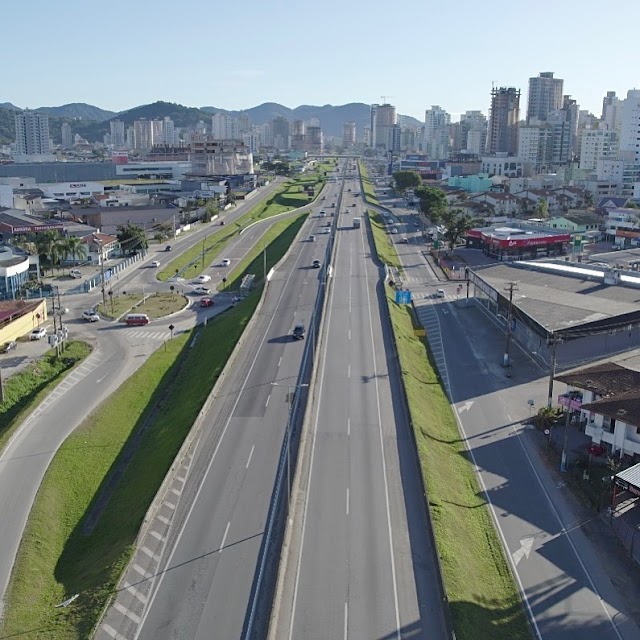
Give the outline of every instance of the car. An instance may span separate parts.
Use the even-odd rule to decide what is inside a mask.
[[[211,293],[211,291],[208,287],[198,286],[193,289],[193,293],[196,295],[207,295]]]
[[[331,207],[334,208],[336,207],[336,203],[335,202],[331,204]]]
[[[398,229],[396,228],[391,228],[390,233],[393,234],[398,234]]]
[[[94,310],[85,310],[82,314],[83,319],[91,322],[95,322],[100,320],[100,317],[98,313]]]
[[[401,240],[401,243],[406,244],[408,244],[408,239],[407,237],[403,237]]]
[[[326,211],[320,211],[319,213],[319,217],[326,217]]]
[[[321,263],[320,260],[316,260],[318,259],[312,261],[312,268],[319,268],[321,267]]]
[[[355,207],[358,205],[355,203],[354,203],[350,206]]]
[[[167,245],[165,248],[165,252],[170,252],[172,250],[172,246],[171,245]]]
[[[159,267],[160,266],[160,262],[161,261],[155,260],[151,262],[150,266],[153,268]]]
[[[214,305],[214,302],[212,298],[208,297],[205,297],[200,300],[200,307],[210,307]]]
[[[45,337],[47,332],[45,327],[40,327],[33,329],[30,334],[30,340],[39,340]]]
[[[325,234],[329,234],[331,231],[332,230],[328,227],[326,228],[325,228],[321,231]]]
[[[445,291],[442,289],[437,289],[435,296],[437,298],[445,298]]]
[[[224,226],[225,225],[225,221],[223,219],[220,223],[220,226]]]
[[[14,341],[8,341],[10,342],[5,342],[0,349],[1,353],[8,353],[13,350],[17,348],[17,343]]]
[[[294,328],[292,334],[293,339],[297,340],[301,340],[304,339],[305,335],[305,326],[302,324],[297,324]]]
[[[230,259],[226,259],[226,258],[221,261],[221,265],[224,267],[230,266]]]
[[[234,304],[243,300],[243,297],[239,295],[234,295],[232,298],[232,304]]]
[[[76,269],[71,269],[69,272],[69,276],[72,278],[77,279],[82,278],[82,274],[80,270]]]
[[[210,276],[206,274],[200,274],[194,281],[195,284],[203,284],[208,282],[211,281],[211,276]]]
[[[309,237],[309,241],[311,242],[315,242],[316,240],[316,236],[314,235],[310,235]]]

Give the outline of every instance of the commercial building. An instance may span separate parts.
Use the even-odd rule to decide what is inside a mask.
[[[95,195],[100,195],[104,193],[104,185],[99,182],[85,182],[46,183],[37,185],[43,193],[45,197],[71,201],[74,200],[89,198]]]
[[[30,255],[21,249],[10,244],[0,243],[0,299],[15,299],[21,289],[29,279],[30,264],[33,262],[36,275],[38,275],[38,257]]]
[[[0,212],[0,232],[2,238],[6,238],[17,235],[21,235],[46,231],[61,231],[65,228],[61,221],[46,220],[28,215],[24,211],[17,209],[9,209],[4,211]]]
[[[520,91],[512,87],[492,88],[490,113],[487,134],[486,150],[489,155],[503,152],[509,155],[516,155],[517,151],[518,125],[520,114],[519,106],[520,98]]]
[[[640,90],[629,90],[623,104],[620,137],[620,151],[623,158],[629,163],[640,167]]]

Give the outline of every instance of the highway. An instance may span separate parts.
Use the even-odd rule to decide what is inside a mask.
[[[63,295],[62,302],[70,311],[64,318],[72,339],[83,339],[92,344],[94,350],[84,363],[70,374],[25,421],[0,455],[0,512],[4,515],[0,520],[0,603],[3,598],[23,530],[34,499],[45,472],[57,449],[68,436],[98,405],[124,382],[168,336],[166,321],[159,320],[142,329],[132,328],[105,322],[89,323],[79,318],[82,310],[93,306],[102,298],[98,289],[90,294]],[[155,281],[155,270],[145,266],[156,256],[152,251],[140,266],[134,266],[120,277],[120,285],[140,290],[144,282],[151,286]],[[203,227],[198,231],[178,240],[174,245],[174,252],[163,254],[173,256],[214,230],[213,226]],[[189,309],[172,320],[178,331],[187,329],[203,317],[203,311]],[[227,214],[229,220],[234,220],[271,193],[279,185],[275,183],[262,189],[260,195]],[[222,307],[206,311],[210,314],[219,312]]]
[[[321,282],[321,270],[310,268],[313,259],[324,261],[327,234],[319,233],[329,219],[315,213],[305,223],[299,237],[270,281],[265,299],[228,375],[220,387],[180,487],[178,500],[175,495],[169,512],[164,501],[155,521],[149,525],[149,534],[164,538],[161,548],[154,547],[156,558],[147,561],[143,578],[133,562],[125,576],[125,583],[134,586],[122,592],[105,617],[96,638],[121,637],[160,640],[164,638],[210,639],[213,629],[218,638],[240,638],[245,626],[269,506],[288,417],[288,386],[296,383],[306,342],[293,340],[291,333],[295,324],[301,322],[308,326]],[[333,185],[323,192],[328,202],[330,192],[338,187]],[[321,201],[313,207],[317,213],[325,203]],[[317,236],[315,243],[308,240],[312,233]],[[305,340],[315,339],[309,332]]]
[[[581,517],[573,511],[563,482],[554,481],[538,452],[532,448],[520,423],[529,415],[528,400],[534,398],[536,407],[546,405],[548,377],[542,375],[531,359],[515,345],[512,350],[514,364],[508,377],[501,363],[505,335],[474,305],[465,303],[463,293],[457,301],[456,283],[438,282],[434,268],[427,264],[422,253],[426,246],[412,232],[416,212],[394,209],[402,230],[394,239],[409,235],[410,243],[396,245],[406,272],[406,283],[416,296],[418,315],[426,329],[434,357],[476,466],[504,547],[524,598],[535,636],[540,640],[597,640],[601,639],[630,640],[640,637],[640,628],[624,613],[625,605],[604,565],[605,560],[583,529]],[[445,288],[447,298],[425,300],[437,287]]]
[[[269,637],[274,639],[377,638],[447,638],[434,549],[430,544],[422,483],[416,461],[389,328],[381,308],[385,304],[380,269],[371,258],[374,251],[365,220],[361,229],[352,229],[353,216],[364,217],[365,209],[361,199],[348,192],[338,223],[334,268],[310,419],[289,535],[291,540],[282,563],[279,593]],[[347,182],[353,192],[360,191],[359,181]]]

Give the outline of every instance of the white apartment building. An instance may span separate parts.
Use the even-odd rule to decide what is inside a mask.
[[[123,148],[125,145],[125,122],[116,119],[109,122],[110,126],[111,144],[114,148],[119,149]]]
[[[227,114],[219,112],[212,115],[212,135],[214,139],[222,140],[240,139],[238,123],[237,119]]]
[[[622,123],[622,106],[623,102],[616,95],[615,91],[608,91],[603,101],[603,105],[601,119],[601,123],[605,129],[613,131],[619,131]]]
[[[519,156],[510,156],[505,153],[497,153],[496,155],[483,157],[481,159],[481,166],[480,173],[485,173],[491,176],[497,175],[512,178],[522,177],[530,173],[530,165],[525,163]]]
[[[618,138],[616,132],[612,130],[603,129],[587,130],[582,131],[581,139],[580,158],[579,165],[581,170],[596,171],[598,164],[598,160],[605,159],[616,158],[618,151]]]
[[[451,121],[450,115],[443,109],[440,106],[435,105],[425,111],[425,123],[424,132],[423,149],[429,158],[433,160],[439,160],[448,158],[450,144],[449,141],[449,128]]]
[[[22,163],[55,161],[55,157],[51,152],[51,144],[49,128],[49,116],[26,110],[15,114],[15,127],[16,135],[14,161]]]
[[[633,209],[613,208],[607,211],[608,214],[605,220],[605,231],[606,235],[611,237],[617,245],[624,246],[628,241],[640,238],[640,218],[638,215],[638,210]]]
[[[622,118],[620,136],[620,149],[621,153],[628,152],[627,159],[635,165],[640,165],[640,90],[629,90],[622,109]]]

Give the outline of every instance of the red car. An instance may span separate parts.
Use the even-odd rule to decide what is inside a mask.
[[[213,299],[207,297],[200,299],[200,306],[203,307],[210,307],[214,305],[214,303]]]

